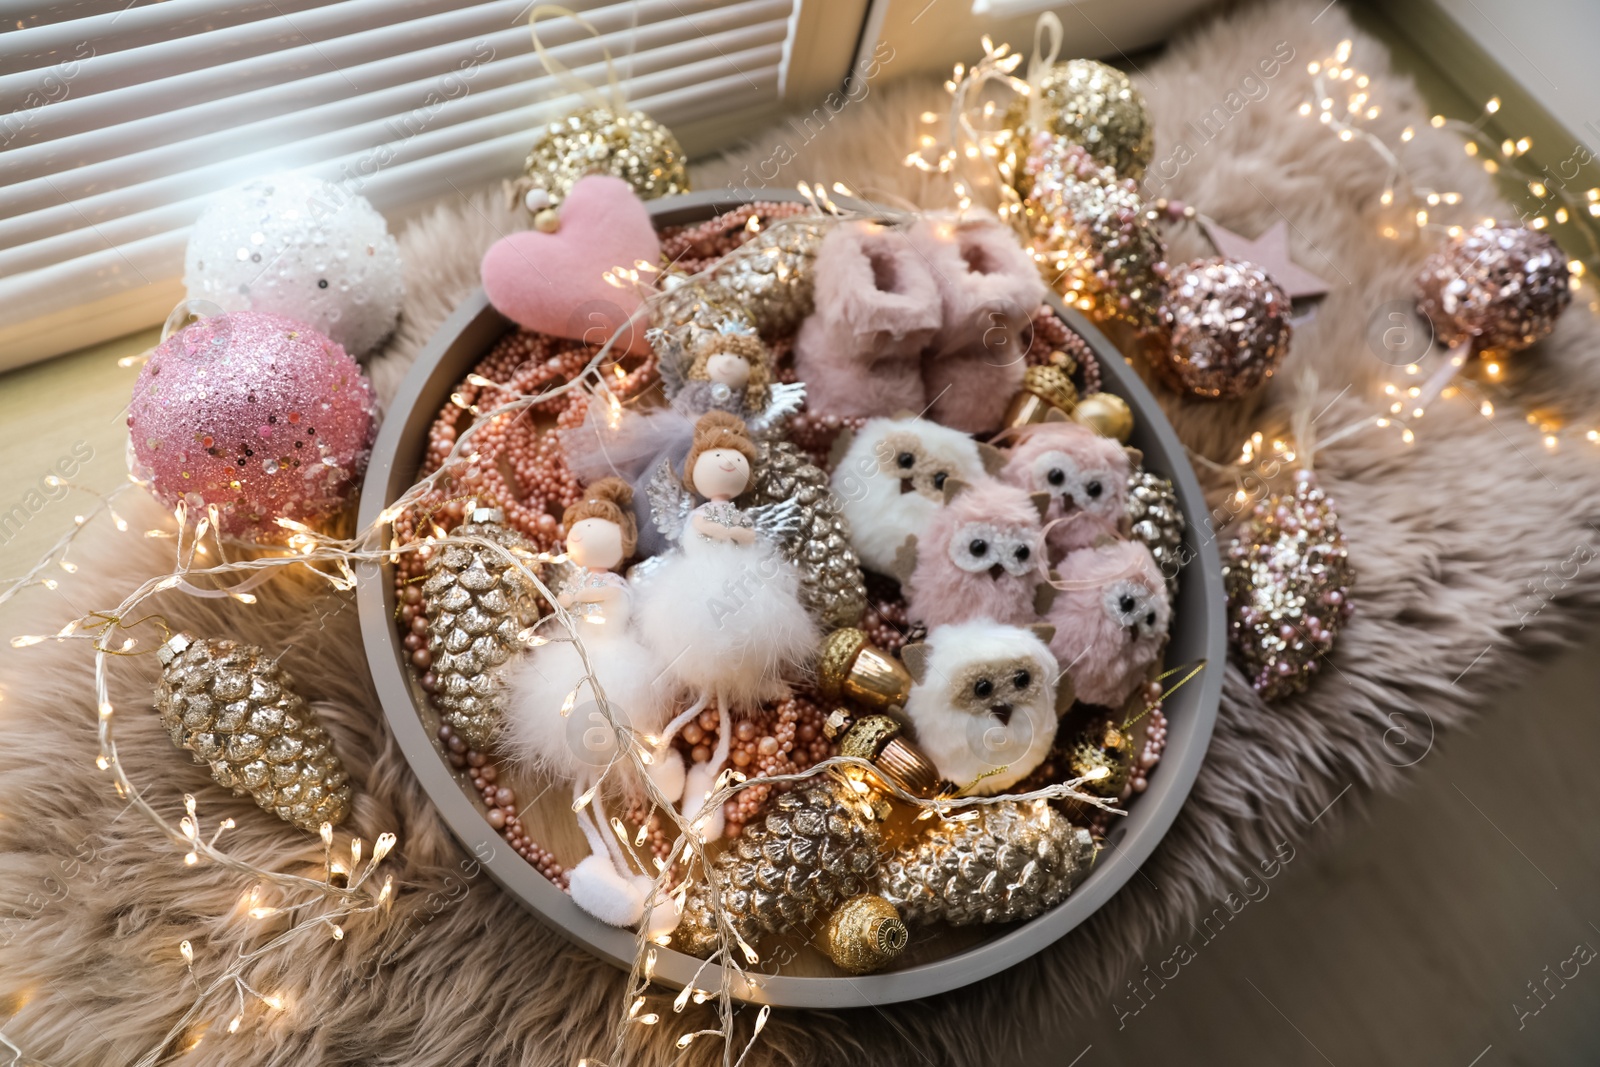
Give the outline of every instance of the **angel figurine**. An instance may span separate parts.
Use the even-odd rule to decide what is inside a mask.
[[[730,749],[731,715],[789,695],[784,678],[814,655],[821,635],[799,599],[800,576],[783,551],[801,527],[801,511],[795,499],[746,510],[733,502],[749,485],[756,449],[742,420],[726,412],[710,412],[698,420],[680,481],[670,462],[663,461],[649,487],[655,520],[664,535],[680,547],[637,568],[640,633],[659,667],[662,681],[690,700],[689,707],[665,728],[668,739],[715,700],[719,720],[717,745],[710,762],[689,768],[682,810],[699,812]],[[708,838],[721,833],[722,812],[707,816],[702,829]],[[696,493],[706,502],[694,505]]]
[[[632,591],[618,568],[634,553],[637,539],[629,486],[619,478],[605,478],[587,488],[583,499],[565,509],[567,556],[576,569],[556,598],[574,620],[581,645],[547,630],[510,671],[510,700],[501,744],[516,761],[571,784],[575,801],[594,788],[590,802],[578,808],[578,820],[592,853],[571,869],[569,891],[576,904],[600,920],[616,926],[633,927],[641,920],[652,878],[633,870],[611,828],[602,791],[595,788],[613,767],[620,772],[609,780],[621,792],[638,795],[642,789],[619,743],[619,727],[652,737],[663,727],[670,706],[657,689],[650,655],[630,630]],[[662,791],[674,802],[683,791],[684,765],[675,750],[653,751],[647,773]],[[658,903],[650,916],[650,929],[669,928],[677,921],[671,898]]]
[[[781,430],[785,420],[802,406],[806,389],[802,383],[774,383],[771,354],[752,329],[740,320],[728,319],[715,330],[696,330],[686,347],[681,334],[657,328],[646,334],[657,349],[663,392],[670,406],[646,411],[628,410],[617,419],[592,403],[587,421],[576,429],[562,431],[561,440],[570,470],[584,483],[609,475],[620,476],[634,485],[641,554],[652,557],[672,547],[652,523],[644,505],[649,483],[663,460],[677,468],[690,450],[696,418],[716,410],[741,418],[749,435],[760,439]]]

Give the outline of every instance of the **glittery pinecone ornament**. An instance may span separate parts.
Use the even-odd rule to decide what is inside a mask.
[[[1185,518],[1179,506],[1172,482],[1161,475],[1139,468],[1130,472],[1125,509],[1130,523],[1132,537],[1144,543],[1149,549],[1166,582],[1169,593],[1176,593],[1179,573],[1183,562],[1183,541]]]
[[[826,473],[806,456],[799,446],[785,439],[760,441],[756,476],[744,506],[759,506],[795,498],[803,514],[803,532],[793,540],[799,549],[792,561],[801,573],[800,600],[810,614],[826,629],[857,625],[865,612],[867,595],[859,560],[851,544],[849,528]]]
[[[1146,333],[1160,325],[1159,309],[1166,296],[1166,248],[1133,181],[1120,179],[1110,168],[1099,166],[1084,148],[1043,133],[1036,137],[1025,166],[1033,182],[1024,209],[1034,255],[1046,278],[1062,297],[1099,321],[1121,320]]]
[[[828,226],[819,216],[801,216],[775,220],[710,270],[711,279],[734,296],[764,337],[791,333],[814,308],[812,266]]]
[[[665,377],[687,373],[691,354],[704,334],[714,335],[732,326],[755,328],[750,316],[732,289],[705,278],[689,279],[680,274],[668,273],[660,281],[660,294],[651,298],[649,306],[652,325],[646,336],[662,360],[676,360],[676,367],[662,372]]]
[[[535,587],[499,553],[478,545],[448,544],[436,550],[428,563],[429,573],[422,587],[424,611],[429,623],[429,645],[437,686],[434,698],[443,718],[473,749],[486,750],[498,729],[505,698],[498,671],[523,645],[520,633],[539,618],[539,595]],[[476,508],[452,536],[485,538],[518,555],[533,556],[533,547],[519,532],[505,525],[500,509]]]
[[[291,676],[259,647],[227,640],[199,639],[180,633],[164,644],[158,654],[164,670],[155,695],[156,707],[173,743],[209,765],[214,780],[240,795],[249,794],[260,807],[303,830],[316,833],[323,823],[340,824],[349,810],[351,791],[344,768],[314,710],[294,691]]]
[[[767,935],[781,935],[797,929],[817,934],[832,913],[850,899],[875,890],[883,841],[875,820],[848,786],[831,776],[820,776],[774,798],[762,819],[747,824],[741,835],[712,861],[721,889],[721,904],[733,929],[746,943],[755,946]],[[685,899],[681,921],[672,937],[672,947],[705,958],[718,947],[717,927],[705,880],[697,877]]]
[[[1258,501],[1226,552],[1224,577],[1229,599],[1230,637],[1239,662],[1255,688],[1267,701],[1304,690],[1351,612],[1349,592],[1356,578],[1334,507],[1309,471],[1296,471],[1293,491]]]
[[[912,923],[948,922],[953,925],[1019,921],[1035,917],[1064,899],[1089,871],[1097,849],[1089,830],[1077,827],[1043,801],[1004,801],[968,808],[976,816],[942,821],[895,851],[885,863],[881,892]]]

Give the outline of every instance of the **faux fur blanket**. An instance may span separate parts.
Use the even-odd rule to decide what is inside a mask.
[[[1144,870],[1083,927],[1013,970],[936,1000],[835,1015],[776,1011],[747,1063],[1012,1063],[1018,1035],[1086,1013],[1111,1013],[1125,974],[1167,956],[1193,920],[1246,893],[1284,843],[1294,849],[1405,778],[1402,768],[1532,670],[1536,655],[1569,641],[1600,608],[1600,574],[1565,562],[1592,559],[1600,508],[1600,466],[1569,444],[1551,453],[1516,413],[1492,423],[1461,399],[1435,404],[1406,448],[1392,431],[1357,434],[1318,453],[1317,469],[1340,509],[1359,573],[1355,614],[1325,673],[1304,697],[1265,707],[1231,667],[1211,751],[1184,811]],[[563,1065],[607,1058],[624,975],[564,943],[475,871],[412,779],[370,690],[352,602],[311,581],[278,577],[253,607],[168,594],[157,607],[178,627],[290,649],[285,661],[332,730],[358,788],[350,832],[398,831],[402,846],[389,863],[403,889],[387,922],[352,922],[346,936],[269,949],[247,971],[253,987],[285,997],[281,1013],[251,1008],[237,1034],[224,1032],[237,1007],[230,987],[215,994],[181,1042],[183,1062],[225,1064]],[[1190,447],[1225,460],[1252,429],[1285,432],[1298,370],[1315,368],[1320,427],[1341,426],[1381,404],[1380,382],[1394,373],[1368,346],[1369,325],[1407,304],[1426,244],[1380,236],[1383,169],[1370,152],[1295,113],[1310,84],[1305,65],[1351,35],[1389,132],[1417,128],[1404,156],[1419,184],[1461,190],[1471,218],[1507,213],[1456,139],[1432,128],[1409,80],[1388,72],[1382,50],[1319,1],[1250,8],[1206,23],[1137,75],[1156,117],[1157,192],[1184,200],[1247,236],[1287,219],[1296,260],[1333,283],[1312,320],[1296,329],[1289,365],[1258,403],[1164,402]],[[153,1046],[238,952],[257,949],[277,926],[245,915],[248,883],[208,863],[187,868],[165,839],[116,797],[95,764],[95,706],[86,646],[68,641],[3,653],[0,718],[0,1012],[5,1035],[34,1060],[56,1064],[130,1064]],[[947,202],[941,189],[900,162],[920,131],[919,113],[947,106],[936,83],[876,88],[818,129],[786,126],[696,175],[697,187],[759,185],[774,159],[794,157],[770,182],[841,181],[868,198],[933,206]],[[151,802],[178,818],[184,790],[198,795],[205,818],[238,817],[231,847],[268,866],[319,872],[321,847],[227,795],[170,745],[149,707],[154,656],[113,663],[123,764]],[[401,236],[410,296],[403,328],[372,369],[380,393],[389,397],[415,351],[474,283],[480,251],[517,223],[494,191],[444,204]],[[1580,303],[1548,342],[1519,358],[1519,398],[1529,406],[1593,411],[1600,380],[1593,358],[1600,327]],[[115,605],[141,578],[168,570],[170,543],[107,531],[86,533],[70,595],[84,609]],[[707,1040],[680,1054],[671,1044],[681,1026],[641,1027],[631,1063],[710,1062],[721,1053]],[[1170,237],[1175,261],[1211,252],[1198,233],[1180,228]],[[54,631],[65,619],[10,615],[6,633]],[[1265,80],[1258,64],[1289,49],[1294,58]],[[157,508],[135,505],[134,530],[160,523]],[[183,939],[195,946],[192,979],[178,950]]]

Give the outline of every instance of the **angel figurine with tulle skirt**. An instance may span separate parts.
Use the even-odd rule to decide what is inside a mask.
[[[741,322],[730,320],[715,331],[700,330],[686,346],[680,334],[665,330],[651,330],[648,335],[657,349],[663,393],[670,406],[645,410],[629,409],[613,415],[607,406],[593,402],[583,425],[560,432],[562,446],[570,469],[584,483],[609,475],[621,476],[632,484],[638,494],[636,514],[640,528],[640,553],[649,557],[672,549],[672,543],[655,528],[644,505],[648,487],[663,460],[678,468],[692,445],[696,419],[715,410],[743,419],[748,436],[759,439],[778,431],[804,401],[804,384],[773,382],[772,355],[756,334]]]
[[[795,500],[744,510],[732,501],[748,487],[757,452],[741,419],[720,411],[699,418],[681,479],[665,461],[650,484],[655,523],[679,548],[636,568],[641,633],[665,684],[691,703],[663,732],[669,738],[714,701],[719,719],[717,746],[710,761],[689,768],[682,808],[689,815],[701,809],[730,750],[731,715],[751,712],[764,702],[788,697],[786,678],[800,670],[815,655],[821,635],[799,600],[799,575],[782,550],[800,527],[800,510]],[[723,814],[710,812],[702,827],[707,838],[720,834]],[[707,499],[695,507],[695,493]]]
[[[578,821],[592,852],[570,871],[569,891],[577,906],[612,926],[631,927],[640,923],[653,878],[632,868],[604,810],[608,793],[639,797],[645,792],[624,746],[639,734],[649,751],[648,775],[668,798],[675,801],[683,790],[684,766],[675,750],[657,751],[655,736],[663,727],[671,705],[657,689],[650,655],[630,629],[632,594],[628,580],[616,571],[635,550],[637,539],[629,485],[613,477],[588,486],[583,499],[565,509],[567,555],[578,570],[557,596],[570,614],[583,649],[549,616],[534,636],[535,644],[510,671],[510,700],[501,744],[516,762],[571,784],[575,803],[589,793],[587,803],[576,804]],[[666,897],[652,908],[649,929],[669,929],[676,921],[675,905]]]

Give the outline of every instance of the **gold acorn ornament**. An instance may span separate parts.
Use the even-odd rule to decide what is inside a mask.
[[[788,543],[796,547],[791,561],[800,573],[799,599],[808,612],[824,627],[852,626],[860,621],[866,610],[867,594],[859,559],[851,543],[849,526],[828,474],[809,459],[800,447],[783,437],[757,441],[758,456],[754,479],[740,507],[757,507],[795,499],[802,515],[800,533]]]
[[[817,661],[817,694],[826,704],[846,700],[877,711],[904,706],[912,686],[912,678],[900,660],[873,645],[864,631],[853,627],[843,627],[831,633],[824,639]]]
[[[348,813],[352,794],[345,770],[316,712],[294,691],[292,677],[259,647],[227,640],[198,638],[185,633],[172,636],[157,652],[163,672],[155,692],[155,706],[174,744],[209,766],[214,780],[239,795],[250,795],[260,807],[304,831],[317,832],[323,824],[338,825]]]
[[[1019,921],[1033,918],[1063,900],[1089,872],[1098,849],[1089,830],[1073,825],[1045,800],[977,804],[941,820],[894,851],[884,863],[881,893],[912,925],[944,921],[952,925]]]
[[[1011,132],[1006,145],[1019,147],[1024,156],[1033,137],[1041,130],[1081,147],[1101,166],[1111,169],[1118,177],[1138,182],[1153,158],[1153,126],[1146,101],[1126,73],[1098,61],[1080,58],[1054,64],[1041,74],[1031,76],[1030,93],[1013,101],[1004,115],[1003,126]],[[1018,194],[1027,196],[1030,183],[1021,167],[1016,167]]]
[[[1223,575],[1229,601],[1230,639],[1239,664],[1262,699],[1273,700],[1305,689],[1353,610],[1349,595],[1356,577],[1335,507],[1309,470],[1298,470],[1290,492],[1272,494],[1257,502],[1225,552]]]
[[[1077,731],[1070,744],[1067,755],[1068,774],[1075,779],[1085,779],[1083,789],[1104,798],[1118,798],[1129,784],[1139,747],[1132,727],[1119,724],[1113,716],[1100,714]]]
[[[1155,334],[1161,325],[1160,308],[1167,294],[1167,269],[1165,244],[1133,181],[1118,178],[1112,169],[1098,165],[1084,148],[1047,134],[1035,135],[1024,169],[1033,181],[1022,207],[1022,219],[1034,257],[1047,281],[1066,300],[1098,322],[1124,322],[1141,336]]]
[[[938,770],[924,752],[904,736],[904,728],[899,720],[883,714],[854,715],[845,708],[835,708],[824,721],[823,729],[826,736],[837,743],[839,755],[869,761],[884,779],[913,795],[931,797],[950,787],[941,780]]]
[[[875,806],[840,779],[825,774],[771,800],[764,817],[747,825],[738,839],[712,860],[723,912],[737,937],[754,949],[766,938],[799,930],[817,934],[849,901],[875,892],[883,843]],[[671,947],[705,958],[719,947],[718,928],[707,879],[696,878],[685,896],[680,923],[671,936]],[[848,950],[838,962],[847,970],[864,962],[853,946],[863,936],[873,936],[879,954],[904,947],[904,937],[871,935],[872,925],[846,918],[847,933],[838,946]],[[892,961],[892,955],[879,959],[879,967]],[[836,947],[825,940],[824,949]]]
[[[427,619],[431,668],[437,680],[434,699],[443,720],[472,748],[485,751],[495,736],[506,701],[500,677],[501,667],[525,645],[521,633],[536,622],[541,611],[538,590],[506,556],[506,552],[527,561],[536,554],[524,535],[504,524],[504,514],[499,508],[473,508],[467,522],[453,531],[452,537],[480,538],[499,546],[504,552],[474,544],[445,544],[436,548],[428,562],[428,575],[422,587],[424,613]]]
[[[1071,417],[1078,404],[1078,393],[1069,373],[1064,367],[1051,364],[1026,367],[1021,388],[1013,398],[1005,416],[1004,427],[1014,429],[1045,422],[1063,420]]]
[[[908,944],[908,930],[895,907],[882,897],[874,894],[863,894],[848,900],[831,914],[824,929],[823,946],[830,959],[842,969],[852,974],[867,974],[881,969],[896,959]]]

